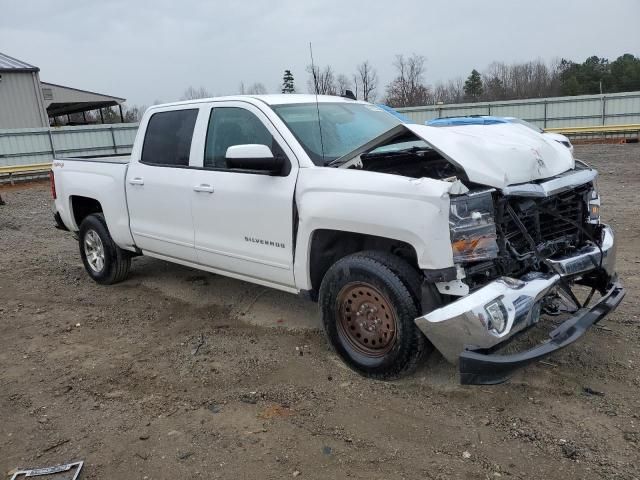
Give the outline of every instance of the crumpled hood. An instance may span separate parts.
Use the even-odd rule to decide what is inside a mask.
[[[503,188],[509,185],[529,182],[555,176],[575,167],[575,161],[569,149],[557,142],[542,135],[523,125],[507,123],[509,124],[456,126],[448,127],[433,127],[415,124],[408,124],[404,126],[421,138],[451,162],[465,170],[470,181],[497,188]]]

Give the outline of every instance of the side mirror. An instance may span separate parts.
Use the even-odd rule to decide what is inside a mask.
[[[229,147],[226,152],[227,168],[269,173],[273,175],[279,174],[282,170],[284,163],[284,158],[279,156],[275,157],[268,146],[259,144],[246,144],[242,145],[237,145]]]

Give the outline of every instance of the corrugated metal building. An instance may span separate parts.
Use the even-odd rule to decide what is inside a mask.
[[[0,53],[0,128],[47,127],[49,123],[39,78],[39,68],[6,55]]]
[[[483,102],[460,104],[446,104],[401,108],[396,109],[417,123],[422,123],[429,120],[445,117],[477,115],[509,116],[521,118],[537,125],[542,128],[632,124],[640,123],[640,91],[608,94],[559,97]]]
[[[49,127],[50,123],[55,123],[55,119],[60,116],[99,110],[101,117],[103,108],[116,106],[120,107],[120,115],[122,120],[121,104],[125,102],[124,98],[115,97],[103,94],[47,83],[40,81],[39,68],[0,52],[0,129],[43,127]]]

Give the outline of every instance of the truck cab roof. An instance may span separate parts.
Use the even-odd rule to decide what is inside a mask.
[[[348,103],[368,103],[339,96],[327,95],[301,94],[267,94],[265,95],[238,95],[214,97],[197,99],[161,104],[150,107],[151,109],[175,106],[222,101],[247,101],[255,104],[259,102],[269,105],[298,104],[305,104],[318,102],[321,103],[337,103],[341,102]]]

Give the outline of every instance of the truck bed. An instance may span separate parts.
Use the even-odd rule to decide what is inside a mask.
[[[96,157],[60,157],[53,160],[52,168],[57,193],[56,208],[65,226],[72,231],[78,231],[79,227],[73,214],[73,208],[74,202],[82,202],[84,198],[95,200],[99,203],[114,241],[125,248],[134,249],[134,243],[129,228],[129,221],[126,194],[125,181],[131,155],[113,155]]]

